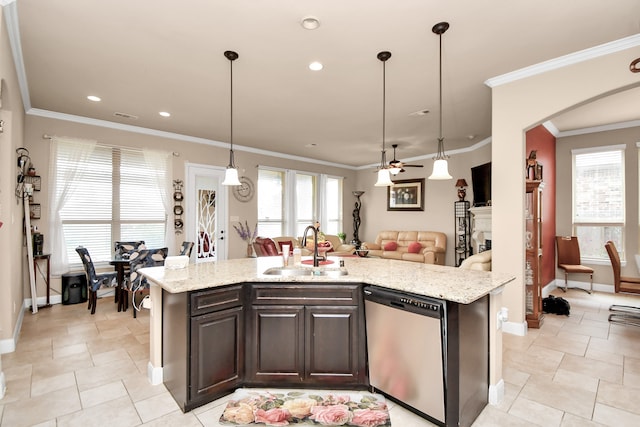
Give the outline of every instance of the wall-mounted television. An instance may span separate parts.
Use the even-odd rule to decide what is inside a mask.
[[[491,162],[490,162],[477,166],[471,168],[473,196],[473,206],[479,207],[480,206],[487,206],[491,204]]]

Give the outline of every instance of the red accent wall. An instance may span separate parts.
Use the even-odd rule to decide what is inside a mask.
[[[544,187],[542,199],[542,218],[543,222],[542,233],[543,255],[542,282],[545,286],[555,279],[556,274],[555,245],[556,221],[555,222],[556,202],[556,139],[544,126],[540,125],[526,132],[526,158],[532,150],[536,150],[537,160],[543,167],[543,177]]]

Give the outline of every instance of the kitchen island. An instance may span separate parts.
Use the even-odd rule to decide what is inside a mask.
[[[149,376],[152,383],[165,382],[183,410],[190,410],[240,385],[277,387],[294,385],[325,388],[361,388],[369,386],[366,371],[366,345],[362,291],[364,286],[372,285],[416,296],[424,296],[446,301],[453,316],[450,322],[452,336],[458,327],[455,314],[473,306],[482,307],[487,343],[483,348],[489,352],[489,402],[499,402],[501,393],[501,334],[495,320],[501,301],[501,289],[513,278],[497,273],[461,270],[450,267],[372,258],[341,258],[346,264],[340,269],[338,258],[328,258],[335,263],[320,267],[306,267],[310,275],[298,275],[299,271],[282,271],[281,257],[261,257],[190,265],[186,269],[172,270],[158,267],[140,270],[151,282],[151,315]],[[268,270],[278,274],[265,274]]]

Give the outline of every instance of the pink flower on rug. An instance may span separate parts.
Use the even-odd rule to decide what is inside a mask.
[[[302,419],[311,414],[311,408],[317,404],[317,400],[306,398],[298,398],[296,399],[288,400],[283,403],[282,408],[287,409],[294,418]]]
[[[312,409],[312,414],[309,418],[323,425],[336,426],[347,424],[351,420],[352,414],[347,405],[330,405],[328,406],[314,406]]]
[[[353,417],[351,421],[351,425],[362,427],[375,427],[382,426],[386,424],[388,419],[388,412],[381,410],[359,409],[354,411]]]
[[[241,402],[236,406],[227,406],[222,416],[226,420],[230,422],[234,422],[238,424],[248,424],[253,422],[254,418],[253,407],[247,403]]]
[[[269,426],[284,426],[289,425],[288,421],[291,415],[288,410],[284,409],[276,408],[267,410],[259,409],[255,412],[255,422],[258,423],[262,422]]]

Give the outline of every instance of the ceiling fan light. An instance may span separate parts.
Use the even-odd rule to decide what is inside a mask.
[[[222,181],[222,185],[227,186],[237,186],[241,185],[241,184],[238,178],[238,169],[230,166],[226,169],[225,173],[225,177],[223,183]]]
[[[439,159],[435,160],[433,170],[431,174],[428,179],[433,180],[441,180],[452,179],[452,177],[448,171],[448,163],[446,159]]]
[[[400,168],[395,166],[391,166],[388,170],[392,175],[396,175],[400,173],[403,170]]]
[[[379,169],[377,175],[377,181],[374,186],[392,186],[393,182],[391,181],[390,174],[388,169]]]

